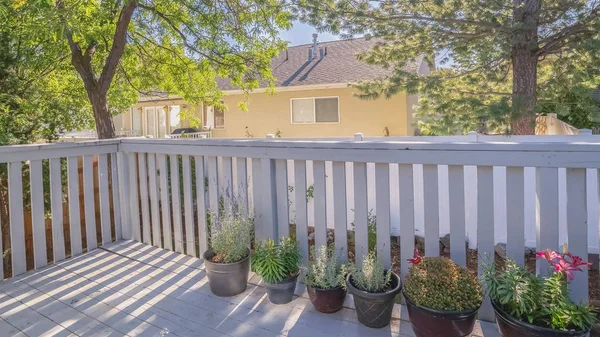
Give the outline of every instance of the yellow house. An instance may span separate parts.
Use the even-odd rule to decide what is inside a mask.
[[[412,120],[413,105],[417,102],[417,97],[401,93],[389,99],[363,100],[354,96],[358,89],[348,87],[349,83],[380,78],[388,75],[389,71],[357,60],[356,55],[371,48],[375,42],[363,38],[319,43],[314,33],[314,42],[309,45],[293,46],[282,52],[273,60],[272,68],[276,81],[275,94],[265,93],[264,89],[255,90],[251,95],[247,113],[238,108],[238,103],[243,100],[242,92],[223,79],[218,79],[220,89],[224,91],[224,111],[207,106],[191,106],[177,97],[157,96],[143,98],[129,111],[115,120],[116,131],[134,130],[135,134],[156,137],[164,137],[176,129],[189,127],[189,121],[181,119],[179,114],[182,109],[191,109],[202,122],[202,131],[210,131],[213,137],[224,138],[263,137],[267,134],[278,134],[282,137],[345,137],[361,131],[365,136],[399,136],[414,135],[414,126]],[[419,58],[407,66],[407,70],[421,74],[429,72],[428,63]]]

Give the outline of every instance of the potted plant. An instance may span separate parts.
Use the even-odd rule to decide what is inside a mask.
[[[448,258],[442,257],[420,257],[416,248],[414,257],[408,260],[412,265],[403,283],[403,293],[414,333],[418,337],[442,336],[453,337],[469,336],[473,331],[477,312],[482,303],[483,293],[477,277],[465,268],[458,265]]]
[[[317,252],[313,245],[311,249],[311,254],[314,258],[312,263],[306,269],[305,282],[310,301],[317,310],[324,313],[333,313],[339,311],[342,307],[346,296],[345,281],[345,266],[341,264],[335,254],[335,250],[324,245]]]
[[[210,227],[210,248],[204,253],[205,267],[208,278],[211,291],[216,295],[225,297],[237,295],[245,291],[246,289],[249,271],[250,246],[253,228],[253,219],[245,214],[245,212],[238,212],[231,210],[223,212],[219,217],[212,216],[213,222]]]
[[[597,320],[590,306],[573,303],[569,297],[567,282],[574,279],[574,272],[590,265],[579,257],[566,252],[562,254],[549,250],[537,253],[537,258],[546,260],[553,266],[553,271],[546,276],[537,276],[521,267],[509,259],[502,271],[497,271],[494,263],[487,264],[482,277],[486,289],[492,302],[501,335],[505,337],[520,336],[542,337],[586,336]]]
[[[377,258],[375,252],[371,251],[364,259],[361,265],[351,264],[348,268],[348,274],[346,278],[346,285],[348,290],[353,296],[355,306],[359,322],[368,327],[377,328],[381,328],[389,325],[396,295],[401,291],[401,282],[399,277],[394,273],[388,270],[385,270],[383,265]]]
[[[289,303],[293,297],[299,272],[300,259],[301,255],[297,242],[289,238],[282,238],[277,245],[271,238],[265,241],[257,244],[252,259],[252,270],[263,279],[266,290],[270,301],[275,304],[282,304]]]

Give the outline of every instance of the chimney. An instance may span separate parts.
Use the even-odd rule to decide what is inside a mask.
[[[314,33],[313,35],[312,33],[313,42],[312,49],[312,53],[313,57],[317,57],[317,42],[318,34]]]

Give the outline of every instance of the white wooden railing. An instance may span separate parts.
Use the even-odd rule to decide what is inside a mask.
[[[600,145],[581,138],[558,142],[543,138],[542,142],[481,142],[470,141],[434,143],[423,137],[421,142],[405,142],[389,140],[365,141],[357,140],[323,140],[319,141],[274,139],[201,140],[127,139],[70,144],[0,147],[0,162],[9,164],[10,216],[13,276],[26,271],[23,238],[21,164],[27,160],[32,172],[32,191],[40,191],[40,159],[50,159],[53,197],[60,192],[59,158],[68,157],[68,195],[76,195],[79,187],[75,178],[78,157],[83,156],[84,177],[94,154],[99,156],[101,206],[108,205],[108,181],[107,156],[111,155],[112,187],[113,207],[121,206],[112,224],[104,206],[101,228],[105,234],[114,225],[117,239],[131,239],[197,257],[207,248],[206,212],[216,212],[220,199],[235,196],[238,202],[247,203],[255,218],[257,238],[277,237],[290,234],[290,199],[294,198],[296,232],[305,260],[308,254],[308,235],[309,215],[313,220],[316,246],[326,244],[328,217],[333,218],[336,249],[346,253],[349,209],[354,210],[356,259],[360,260],[368,249],[367,215],[369,210],[368,190],[374,186],[377,222],[377,252],[387,266],[391,265],[390,236],[394,225],[399,227],[401,254],[401,274],[408,271],[406,258],[413,255],[416,213],[423,213],[425,255],[439,256],[440,223],[448,222],[451,242],[450,255],[459,264],[466,265],[467,203],[466,181],[475,181],[476,237],[479,256],[493,256],[495,240],[495,188],[495,175],[504,174],[507,256],[524,264],[526,168],[535,168],[536,186],[536,201],[539,206],[535,243],[538,249],[548,248],[559,249],[559,216],[565,216],[567,228],[566,240],[572,253],[587,258],[589,245],[588,230],[598,230],[598,217],[589,219],[588,208],[598,206],[589,204],[588,171],[597,174],[600,163]],[[588,301],[588,273],[579,273],[571,286],[573,299]],[[61,242],[59,202],[54,202],[51,213],[57,221],[54,246],[55,262],[64,258]],[[32,198],[32,207],[38,224],[34,221],[34,247],[40,247],[44,241],[40,225],[40,199]],[[307,178],[307,162],[312,162],[314,209],[309,214],[306,200]],[[71,250],[74,255],[83,252],[76,219],[71,228]],[[559,171],[564,169],[566,198],[559,199]],[[352,172],[353,201],[348,203],[347,184],[348,165]],[[447,188],[440,188],[440,168],[447,165]],[[88,200],[89,185],[84,182],[86,219],[93,206]],[[79,219],[79,204],[69,204],[69,217]],[[494,315],[486,304],[479,316],[491,321]],[[367,165],[374,165],[375,181],[368,181]],[[422,181],[416,181],[414,171],[416,165],[422,165]],[[422,189],[423,204],[415,202],[415,189]],[[448,200],[448,213],[440,213],[440,200]],[[539,260],[538,269],[542,272],[548,267]],[[85,221],[89,239],[93,227]],[[390,216],[394,208],[399,210],[397,219]],[[35,248],[36,261],[44,248]],[[292,192],[288,187],[293,180],[295,187]],[[101,243],[111,241],[106,234]],[[85,245],[94,249],[94,241]],[[393,203],[392,193],[399,195]],[[396,172],[393,181],[389,172]],[[293,165],[293,174],[287,169]]]
[[[201,132],[195,132],[180,134],[175,134],[167,135],[166,139],[167,138],[176,139],[184,138],[203,139],[207,139],[212,138],[212,131],[203,131]]]

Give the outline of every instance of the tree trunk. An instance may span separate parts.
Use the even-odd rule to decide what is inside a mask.
[[[114,126],[112,117],[109,110],[106,94],[103,94],[97,90],[91,92],[88,91],[88,95],[91,103],[94,115],[96,127],[97,135],[98,139],[110,139],[115,138]]]
[[[514,0],[513,18],[515,28],[513,28],[512,43],[513,89],[513,110],[511,118],[511,133],[518,135],[535,134],[535,108],[537,101],[537,66],[538,60],[535,54],[539,46],[538,35],[539,15],[541,4],[541,0]]]

